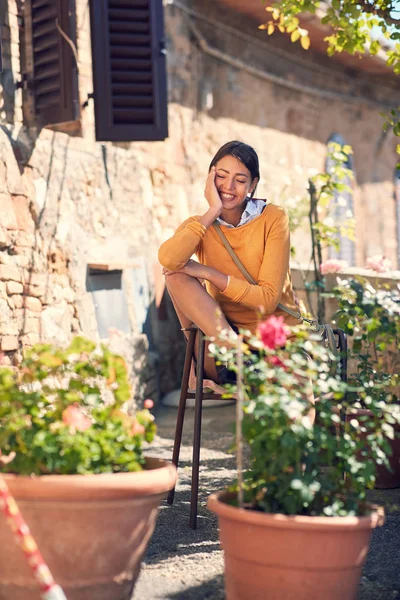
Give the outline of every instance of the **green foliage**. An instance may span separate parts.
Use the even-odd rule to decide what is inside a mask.
[[[362,55],[367,52],[371,55],[375,55],[382,49],[386,50],[387,63],[396,73],[400,73],[400,35],[398,29],[400,20],[393,17],[394,6],[391,0],[377,0],[370,2],[363,0],[334,0],[326,6],[318,0],[280,0],[272,5],[265,8],[271,17],[259,27],[266,30],[271,35],[276,30],[290,34],[292,43],[299,41],[306,51],[310,46],[310,40],[308,36],[308,31],[300,27],[299,14],[309,13],[318,17],[322,24],[329,26],[332,32],[325,39],[328,43],[327,51],[330,56],[343,52]],[[387,49],[388,40],[391,44],[391,50]],[[380,35],[376,36],[378,30]]]
[[[146,410],[139,411],[133,418],[123,411],[123,404],[130,399],[130,387],[124,358],[114,354],[103,344],[98,348],[93,342],[77,336],[65,350],[48,344],[36,345],[29,351],[18,369],[0,368],[0,471],[27,475],[34,474],[78,474],[134,471],[142,469],[143,460],[141,448],[143,440],[151,441],[155,431],[152,415]]]
[[[398,388],[399,384],[400,360],[399,350],[400,346],[400,296],[398,290],[385,283],[374,286],[363,277],[359,276],[353,279],[345,280],[339,279],[337,287],[333,290],[331,295],[337,299],[339,307],[334,317],[339,327],[343,329],[352,341],[352,347],[350,355],[353,372],[350,377],[366,389],[379,400],[385,400],[388,392],[394,393]]]
[[[249,342],[259,349],[259,355],[250,353],[246,345],[244,370],[245,400],[242,432],[249,451],[249,467],[244,476],[244,504],[251,509],[288,515],[309,515],[338,516],[367,514],[370,510],[366,500],[366,489],[374,486],[376,465],[388,463],[386,456],[390,453],[388,438],[393,437],[393,425],[400,420],[398,406],[379,402],[364,388],[359,389],[359,400],[350,406],[357,407],[367,404],[371,412],[342,424],[341,417],[350,407],[346,385],[338,378],[329,375],[328,359],[334,360],[327,350],[310,337],[303,329],[293,330],[295,336],[287,340],[285,349],[264,347],[258,338],[250,338]],[[211,346],[212,352],[221,361],[227,361],[229,368],[236,369],[236,349],[228,350],[224,347]],[[313,425],[310,416],[311,405],[305,393],[309,381],[313,384],[314,395],[319,397],[317,421]],[[303,351],[312,352],[312,360],[306,357]]]
[[[339,248],[339,235],[347,237],[354,242],[355,236],[354,232],[355,224],[353,215],[349,216],[342,223],[336,224],[332,222],[331,218],[327,218],[327,214],[333,214],[342,200],[341,194],[347,192],[353,193],[351,185],[354,179],[353,171],[345,166],[352,152],[351,146],[347,145],[342,147],[339,143],[330,142],[328,149],[328,161],[332,165],[328,173],[318,173],[310,179],[310,183],[314,189],[315,198],[315,202],[319,210],[313,223],[312,227],[317,241],[326,248],[330,247]],[[323,219],[319,220],[320,213],[322,213]]]
[[[318,18],[322,24],[327,26],[332,32],[324,38],[328,44],[326,53],[330,56],[344,52],[354,55],[376,55],[381,51],[385,52],[387,65],[392,69],[395,74],[400,74],[400,19],[394,17],[395,5],[392,0],[332,0],[328,5],[318,0],[280,0],[265,8],[270,18],[258,27],[266,31],[270,36],[276,31],[289,34],[293,43],[299,42],[304,50],[308,50],[311,45],[308,31],[300,26],[299,14],[309,13]],[[391,124],[395,135],[400,135],[400,125],[397,108],[397,116]],[[390,120],[390,115],[384,115],[386,119]]]
[[[323,252],[332,247],[337,250],[340,243],[340,235],[354,241],[355,237],[355,219],[350,213],[342,222],[335,222],[330,215],[335,213],[341,203],[346,201],[340,194],[351,191],[351,184],[354,178],[353,171],[345,166],[352,152],[351,146],[330,142],[328,148],[328,162],[330,166],[329,172],[317,173],[309,179],[309,191],[308,213],[311,237],[311,245],[312,249],[311,256],[313,281],[310,281],[309,276],[301,272],[309,306],[312,307],[311,293],[316,293],[317,301],[317,312],[316,316],[320,322],[325,322],[325,303],[323,295],[325,287],[324,281],[321,271],[321,265],[323,261]]]

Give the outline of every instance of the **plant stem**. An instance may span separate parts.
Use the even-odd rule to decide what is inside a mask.
[[[311,233],[312,251],[312,259],[314,266],[314,276],[316,285],[317,305],[317,317],[320,323],[325,322],[325,301],[321,295],[322,281],[322,276],[320,271],[320,267],[322,263],[322,250],[320,241],[315,233],[314,226],[318,221],[318,204],[319,198],[317,194],[315,186],[312,180],[310,178],[308,188],[310,199],[310,203],[309,220]]]
[[[243,387],[243,350],[242,352],[243,337],[239,334],[237,344],[237,390],[236,413],[236,443],[237,465],[238,489],[238,504],[239,508],[243,508],[243,443],[242,432],[243,410],[243,402],[244,398]]]

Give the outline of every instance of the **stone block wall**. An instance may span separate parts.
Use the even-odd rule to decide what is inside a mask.
[[[323,170],[326,151],[326,141],[332,131],[341,132],[354,148],[358,186],[356,201],[358,265],[373,251],[395,258],[396,244],[392,178],[395,161],[395,140],[388,134],[375,154],[383,123],[376,111],[365,106],[351,107],[340,101],[329,103],[305,93],[295,93],[202,52],[190,27],[187,14],[172,5],[165,5],[169,84],[169,137],[165,142],[97,143],[94,136],[94,114],[92,102],[83,106],[92,90],[89,8],[86,0],[77,0],[79,75],[81,119],[75,123],[39,131],[22,123],[22,96],[15,84],[20,79],[18,11],[16,0],[9,0],[4,42],[5,70],[1,77],[0,138],[0,341],[3,363],[18,363],[23,349],[41,339],[65,344],[74,334],[81,333],[97,340],[99,335],[93,298],[87,285],[88,264],[116,265],[122,272],[132,332],[111,339],[126,357],[131,369],[135,399],[167,392],[179,385],[183,351],[182,335],[169,302],[160,321],[155,295],[158,246],[186,216],[206,210],[203,192],[209,162],[220,145],[231,139],[241,139],[254,145],[260,155],[262,178],[257,195],[276,202],[295,202],[304,195],[309,169]],[[238,48],[230,26],[251,37],[244,43],[245,61],[262,69],[274,63],[273,47],[255,24],[207,0],[190,3],[197,12],[213,20],[214,26],[205,27],[205,21],[194,18],[209,42],[233,55]],[[149,327],[145,335],[138,323],[138,312],[131,286],[131,271],[140,268],[146,271],[150,292],[146,300]],[[309,246],[307,234],[297,232],[293,240],[300,263],[308,260]],[[283,77],[298,77],[300,67],[286,58],[281,67]],[[337,88],[345,91],[348,80],[336,68]],[[325,62],[314,54],[307,58],[324,70]]]

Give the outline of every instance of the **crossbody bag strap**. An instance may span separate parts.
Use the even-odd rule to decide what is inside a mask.
[[[335,340],[333,329],[329,324],[321,324],[315,319],[309,319],[305,317],[299,312],[293,310],[280,303],[276,307],[297,319],[308,323],[317,332],[322,332],[322,336],[326,340],[331,351],[336,355],[338,355],[338,351]],[[215,220],[213,226],[224,246],[235,263],[248,282],[253,285],[258,285],[255,280],[247,270],[229,243],[229,242],[221,229],[219,224]]]
[[[253,285],[257,285],[257,283],[250,273],[247,270],[229,243],[226,237],[222,231],[219,224],[214,221],[213,226],[221,240],[223,244],[233,260],[248,282]]]
[[[257,285],[257,282],[251,275],[247,270],[229,243],[229,242],[217,222],[213,222],[213,226],[221,240],[223,244],[233,260],[248,282],[253,285]],[[299,320],[303,320],[314,324],[314,321],[304,318],[300,313],[293,310],[280,303],[279,303],[277,307]]]

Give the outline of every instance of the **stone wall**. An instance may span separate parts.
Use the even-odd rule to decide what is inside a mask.
[[[392,176],[396,160],[395,141],[389,134],[381,140],[382,121],[375,109],[338,102],[329,103],[305,93],[295,93],[203,53],[184,12],[168,4],[165,8],[169,79],[169,138],[164,142],[123,144],[95,142],[93,106],[90,100],[78,122],[51,129],[36,130],[23,125],[21,91],[14,86],[19,78],[19,36],[16,0],[9,0],[4,45],[5,70],[1,77],[2,95],[0,142],[0,340],[4,363],[19,362],[23,348],[40,339],[64,343],[80,332],[94,339],[99,338],[94,301],[87,284],[88,264],[106,265],[122,270],[131,332],[112,336],[112,343],[128,358],[136,399],[167,392],[179,385],[183,348],[180,330],[168,300],[161,319],[155,289],[160,289],[160,272],[157,263],[157,247],[186,216],[205,210],[204,183],[210,159],[221,144],[236,137],[254,145],[261,155],[262,179],[257,196],[266,196],[272,201],[294,201],[304,193],[309,168],[323,169],[326,151],[326,141],[332,131],[340,132],[354,148],[357,180],[355,213],[357,218],[357,262],[362,265],[366,256],[378,252],[395,259],[396,245]],[[222,48],[229,56],[237,52],[232,31],[218,28],[218,23],[238,27],[237,15],[228,11],[218,12],[218,4],[204,1],[190,4],[204,15],[215,16],[213,28],[193,17],[209,44]],[[80,95],[82,106],[92,91],[88,2],[77,0]],[[269,67],[263,61],[264,53],[273,63],[273,47],[253,23],[240,18],[239,31],[252,37],[259,45],[245,44],[245,60],[261,69]],[[134,270],[146,273],[149,290],[146,300],[147,328],[143,334],[132,280]],[[293,236],[300,262],[308,260],[309,246],[305,233]],[[334,69],[338,89],[347,90],[344,74]],[[324,69],[326,60],[310,54],[306,59]],[[282,77],[293,77],[283,66],[289,63],[282,62]],[[299,77],[300,65],[293,63],[292,72]]]

